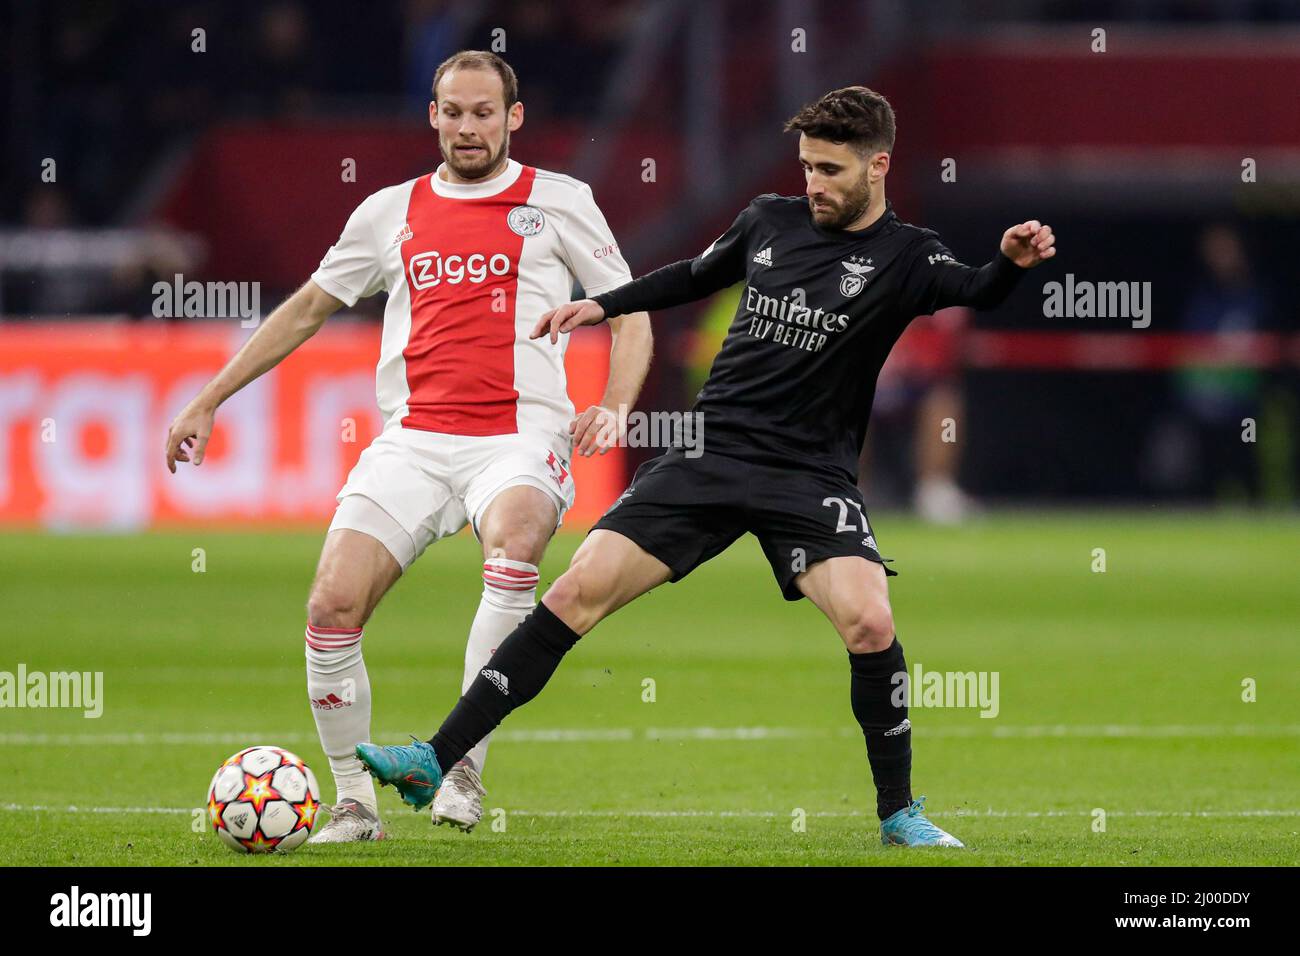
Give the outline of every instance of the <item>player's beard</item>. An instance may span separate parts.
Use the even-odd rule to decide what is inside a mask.
[[[480,159],[467,161],[458,155],[455,149],[455,143],[449,143],[439,140],[440,150],[448,167],[459,177],[466,180],[476,180],[483,179],[496,170],[503,157],[508,154],[509,142],[509,130],[505,130],[500,148],[494,153],[486,154]],[[485,146],[487,144],[475,143],[475,145]]]
[[[872,191],[868,176],[864,174],[857,183],[845,196],[843,200],[838,202],[824,198],[825,208],[819,211],[813,205],[813,199],[809,199],[811,213],[816,223],[823,228],[836,229],[845,229],[863,215],[869,206],[872,198]]]

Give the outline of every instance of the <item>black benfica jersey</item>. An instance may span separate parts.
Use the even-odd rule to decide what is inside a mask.
[[[955,304],[987,309],[1004,301],[1024,271],[1000,253],[980,269],[961,264],[932,231],[901,222],[888,204],[884,215],[865,230],[849,231],[824,228],[814,222],[806,198],[765,195],[755,198],[725,233],[694,259],[675,263],[595,298],[609,316],[660,309],[702,298],[744,279],[745,285],[732,324],[693,409],[702,414],[702,450],[769,465],[830,470],[855,478],[879,372],[889,352],[911,319]]]

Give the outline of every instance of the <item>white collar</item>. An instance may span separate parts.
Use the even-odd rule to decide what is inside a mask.
[[[514,184],[522,173],[523,165],[509,158],[502,171],[490,179],[471,183],[454,183],[446,181],[441,175],[446,166],[444,161],[430,177],[433,191],[440,196],[459,199],[482,198],[499,194]]]

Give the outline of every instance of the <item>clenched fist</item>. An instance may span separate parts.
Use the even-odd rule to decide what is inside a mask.
[[[1055,255],[1055,237],[1050,226],[1042,224],[1036,220],[1031,220],[1012,227],[1004,233],[1000,246],[1001,253],[1022,268],[1031,268]]]

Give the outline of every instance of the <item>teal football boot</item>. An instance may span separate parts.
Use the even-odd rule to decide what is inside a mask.
[[[963,847],[964,844],[932,823],[923,815],[925,796],[921,796],[908,807],[896,812],[881,822],[881,840],[884,845]]]
[[[431,803],[442,782],[442,773],[434,751],[431,745],[412,736],[412,745],[380,746],[370,743],[359,744],[355,749],[356,755],[371,775],[383,785],[394,785],[403,801],[418,811]]]

